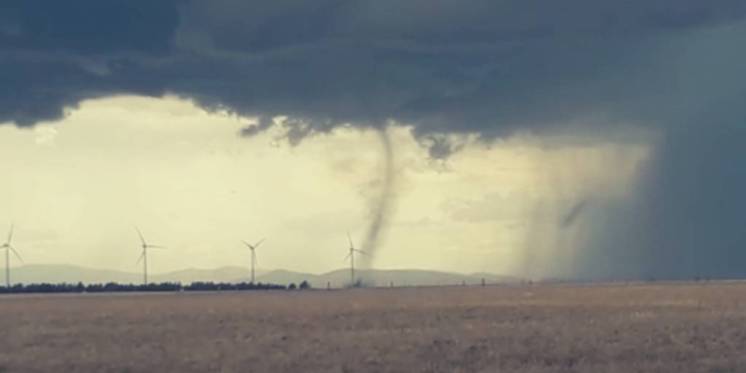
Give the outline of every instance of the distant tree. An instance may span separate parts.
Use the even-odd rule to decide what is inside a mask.
[[[349,286],[352,288],[362,288],[365,286],[362,279],[357,279],[357,280]]]
[[[301,282],[299,286],[299,289],[302,290],[310,289],[311,287],[309,283],[305,280]]]
[[[288,287],[289,290],[295,290],[297,288],[295,283],[291,283]]]

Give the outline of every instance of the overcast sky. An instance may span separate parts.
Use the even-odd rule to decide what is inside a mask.
[[[502,0],[205,1],[57,2],[12,0],[0,3],[0,170],[6,177],[0,188],[0,220],[18,223],[17,243],[30,263],[67,263],[128,270],[137,257],[135,223],[154,241],[170,247],[153,258],[153,271],[242,263],[247,257],[238,240],[269,237],[259,265],[319,272],[343,266],[346,229],[373,255],[368,265],[390,268],[415,267],[463,271],[486,271],[541,276],[641,277],[746,276],[746,196],[745,146],[746,142],[746,3],[739,0],[528,1]]]

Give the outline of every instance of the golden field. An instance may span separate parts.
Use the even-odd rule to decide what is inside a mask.
[[[587,285],[548,285],[289,291],[274,292],[2,296],[0,300],[0,372],[528,372],[537,373],[560,372],[746,372],[746,283],[730,282]]]

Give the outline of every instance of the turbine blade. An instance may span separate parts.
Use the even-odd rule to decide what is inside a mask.
[[[14,224],[11,224],[10,230],[8,236],[6,243],[9,244],[11,243],[14,233]]]
[[[143,251],[136,262],[136,264],[140,264],[142,261],[145,255],[145,252]]]
[[[368,253],[364,251],[355,249],[353,250],[358,253],[363,255],[368,256]]]
[[[148,248],[163,249],[167,249],[167,248],[163,246],[155,245],[146,244],[147,249]]]
[[[347,235],[350,246],[350,248],[354,249],[354,245],[348,230]]]
[[[265,238],[263,238],[263,239],[259,241],[254,245],[254,249],[258,248],[265,240]]]
[[[135,228],[136,229],[142,244],[143,246],[147,245],[147,244],[143,235],[139,228],[136,225]]]
[[[8,249],[12,251],[12,252],[19,261],[23,264],[25,264],[24,260],[22,258],[19,253],[18,253],[14,247],[9,245],[8,248]]]
[[[343,260],[344,261],[345,261],[349,260],[352,254],[351,253],[347,255]]]
[[[242,240],[242,244],[243,242],[248,248],[253,249],[253,246],[246,241],[244,240]]]

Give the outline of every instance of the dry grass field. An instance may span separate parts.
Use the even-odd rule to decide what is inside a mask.
[[[746,283],[713,283],[588,286],[553,285],[549,286],[411,288],[332,291],[181,294],[25,296],[0,296],[0,372],[467,372],[746,372]]]

